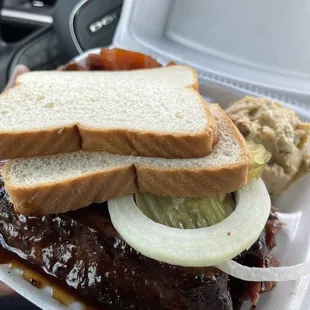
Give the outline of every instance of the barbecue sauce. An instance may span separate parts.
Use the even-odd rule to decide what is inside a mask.
[[[11,252],[4,249],[0,245],[0,265],[9,264],[11,270],[17,269],[22,271],[22,277],[28,282],[34,286],[39,289],[43,289],[46,287],[52,287],[52,297],[63,305],[67,307],[76,302],[80,303],[82,305],[83,309],[92,310],[100,309],[104,310],[101,305],[96,305],[91,302],[85,302],[85,297],[80,296],[72,289],[68,286],[61,282],[55,278],[46,274],[41,270],[35,266],[20,258],[15,254]]]

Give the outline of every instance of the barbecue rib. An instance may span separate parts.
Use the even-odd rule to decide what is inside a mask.
[[[42,268],[47,273],[54,276],[64,283],[76,289],[80,294],[98,302],[105,309],[191,309],[195,310],[204,309],[230,310],[238,309],[244,299],[252,299],[262,290],[270,289],[272,285],[267,287],[256,284],[244,285],[245,282],[234,279],[229,279],[227,275],[212,267],[204,268],[186,268],[173,266],[150,259],[138,253],[125,243],[117,233],[108,218],[103,215],[98,209],[106,209],[105,206],[95,206],[65,214],[37,217],[16,214],[5,190],[2,183],[0,187],[0,241],[7,250],[12,251],[18,248],[18,254],[31,263]],[[257,266],[264,266],[272,261],[270,254],[273,237],[277,232],[279,225],[276,216],[272,215],[269,222],[269,238],[263,233],[254,246],[248,251],[241,254],[237,260]],[[257,258],[251,261],[246,253],[251,253]],[[265,243],[267,238],[271,246]]]

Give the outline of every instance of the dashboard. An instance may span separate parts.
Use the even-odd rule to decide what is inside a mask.
[[[0,92],[1,92],[17,64],[23,64],[27,66],[32,70],[52,70],[65,63],[74,57],[89,49],[108,46],[111,44],[121,12],[123,0],[0,0]]]
[[[53,20],[52,14],[55,3],[56,5],[56,0],[36,0],[32,1],[26,0],[4,0],[2,4],[2,9],[0,15],[1,20],[2,36],[2,40],[6,42],[16,42],[23,38],[40,27],[43,27],[52,24]]]

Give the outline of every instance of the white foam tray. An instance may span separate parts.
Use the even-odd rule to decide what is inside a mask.
[[[298,59],[298,51],[292,47],[286,51],[287,43],[284,36],[275,42],[273,40],[276,34],[288,34],[290,40],[294,36],[300,44],[302,34],[299,29],[304,23],[309,22],[310,3],[299,7],[295,5],[293,14],[290,0],[235,1],[217,0],[193,0],[189,6],[189,0],[126,0],[113,45],[146,53],[151,55],[163,64],[171,60],[192,65],[198,70],[200,77],[201,92],[203,96],[221,104],[224,109],[232,102],[241,98],[245,95],[251,95],[259,97],[266,96],[280,101],[295,110],[302,119],[310,122],[310,80],[309,71]],[[282,265],[290,265],[310,260],[310,231],[309,227],[310,213],[310,173],[299,180],[275,202],[280,211],[279,218],[288,225],[278,234],[277,241],[278,245],[273,251]],[[270,292],[261,295],[257,310],[310,310],[310,277],[304,277],[297,281],[281,282]],[[50,289],[39,290],[24,280],[18,271],[9,274],[9,266],[0,266],[0,279],[19,293],[43,309],[63,309],[65,308],[52,298]],[[253,27],[266,17],[272,18],[272,26],[276,28],[271,34],[264,27],[266,37],[257,37]],[[266,48],[270,47],[271,51],[258,53],[254,48],[257,40]],[[277,18],[272,13],[281,7],[282,14],[286,12],[290,18],[285,19]],[[240,47],[228,43],[239,39],[237,34],[250,44],[248,48],[244,41]],[[310,51],[306,41],[302,43],[304,55],[309,55]],[[236,16],[242,16],[243,29],[235,23]],[[226,30],[232,27],[239,32],[230,31],[229,36],[220,30]],[[74,59],[82,63],[88,52]],[[81,305],[75,304],[68,308],[79,309]],[[248,310],[250,306],[244,305],[243,309]],[[97,54],[99,49],[89,51]],[[230,54],[220,52],[229,50]],[[217,46],[221,40],[223,46]],[[270,12],[265,12],[266,5]],[[296,23],[290,22],[293,17]],[[213,32],[206,31],[211,27]],[[262,34],[260,29],[257,33]],[[224,41],[230,38],[229,42]]]
[[[238,0],[233,1],[221,0],[126,0],[123,8],[121,22],[118,26],[114,41],[115,46],[141,51],[153,56],[163,63],[173,59],[180,63],[186,63],[196,68],[202,80],[201,88],[203,92],[204,81],[216,85],[261,97],[270,97],[294,106],[303,114],[310,116],[310,64],[309,60],[310,44],[305,29],[310,29],[310,2],[301,1],[292,5],[291,0],[262,0],[258,1]]]

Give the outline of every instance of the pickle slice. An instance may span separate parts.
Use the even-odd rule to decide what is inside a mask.
[[[226,194],[205,198],[176,198],[165,196],[160,196],[148,193],[137,193],[135,196],[136,206],[148,217],[158,223],[171,227],[185,229],[192,229],[212,226],[220,222],[229,216],[234,211],[235,203],[231,196]]]
[[[137,207],[149,218],[156,222],[170,227],[186,229],[192,229],[212,226],[222,221],[230,215],[235,210],[235,202],[229,194],[220,194],[212,197],[196,198],[190,198],[184,197],[180,198],[176,198],[165,196],[160,196],[149,193],[136,193],[135,198]],[[252,141],[248,141],[248,146],[252,155],[253,161],[249,169],[248,176],[249,179],[256,179],[260,177],[264,169],[265,165],[271,158],[271,154],[260,144],[256,144]]]
[[[266,150],[262,144],[257,144],[252,141],[247,141],[248,147],[252,155],[253,161],[253,162],[249,169],[248,175],[248,179],[256,179],[260,178],[263,171],[265,167],[265,164],[268,163],[271,158],[271,153]]]

